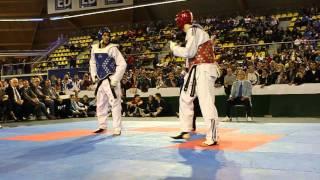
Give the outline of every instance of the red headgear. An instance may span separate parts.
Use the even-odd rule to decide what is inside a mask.
[[[189,10],[183,10],[177,14],[175,19],[176,23],[176,24],[179,28],[179,29],[183,30],[185,24],[192,24],[193,19],[193,15],[191,11]]]

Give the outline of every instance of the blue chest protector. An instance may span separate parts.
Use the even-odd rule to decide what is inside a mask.
[[[115,73],[116,69],[116,66],[115,59],[108,54],[106,53],[95,53],[95,57],[97,70],[97,75],[100,80],[103,79],[104,79],[108,76]]]

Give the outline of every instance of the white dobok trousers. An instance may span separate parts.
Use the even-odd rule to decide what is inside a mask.
[[[196,82],[194,98],[190,96],[193,82],[194,75],[195,71],[189,70],[184,79],[184,85],[182,88],[180,97],[179,102],[180,103],[179,110],[179,118],[182,132],[189,132],[192,130],[192,126],[194,111],[194,106],[193,102],[196,97],[198,97],[201,110],[205,122],[206,132],[206,143],[212,143],[218,140],[218,134],[217,130],[218,122],[218,114],[217,110],[215,106],[215,90],[214,85],[216,80],[218,76],[218,70],[216,64],[199,64],[196,68],[196,76],[195,74]],[[187,79],[190,73],[192,72],[187,91],[184,91],[185,84],[187,83]]]
[[[114,131],[120,131],[121,129],[121,90],[120,83],[118,83],[117,87],[114,88],[115,93],[117,97],[116,100],[114,97],[112,93],[108,79],[104,79],[97,92],[97,97],[96,95],[97,101],[97,114],[99,126],[99,128],[106,129],[107,127],[106,123],[109,111],[111,107],[111,109],[113,121],[113,127]]]

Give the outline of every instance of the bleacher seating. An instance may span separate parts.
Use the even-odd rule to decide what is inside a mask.
[[[262,47],[256,49],[254,52],[245,47],[239,51],[240,57],[249,58],[259,55],[264,58],[268,56],[268,46],[265,44],[275,41],[281,41],[284,39],[278,39],[273,35],[281,32],[271,24],[277,21],[289,21],[288,27],[284,31],[289,30],[291,34],[298,33],[301,37],[308,30],[308,26],[300,21],[304,20],[303,13],[293,12],[287,12],[285,13],[280,13],[269,16],[249,16],[245,17],[241,20],[236,20],[236,18],[224,18],[226,19],[213,18],[207,22],[199,22],[211,35],[215,35],[213,42],[217,48],[216,55],[217,58],[225,58],[225,55],[221,54],[229,49],[233,51],[235,47],[245,44],[256,44]],[[168,24],[152,33],[147,32],[144,28],[140,27],[136,29],[128,29],[123,31],[113,32],[111,35],[111,40],[121,45],[120,48],[124,55],[131,56],[140,61],[147,62],[156,58],[159,58],[159,64],[164,63],[166,55],[169,54],[166,46],[173,35],[177,30],[172,24]],[[70,66],[70,58],[74,56],[76,57],[76,67],[85,67],[88,63],[90,56],[90,45],[96,42],[94,38],[87,35],[71,37],[67,43],[60,47],[51,54],[47,60],[49,62],[34,65],[32,72],[37,72],[44,71],[55,68],[66,68]],[[256,27],[261,25],[262,22],[263,27],[261,32],[255,34],[254,39],[252,36],[256,30]],[[309,17],[312,21],[320,21],[320,14]],[[269,27],[272,31],[270,37],[265,36],[265,32]],[[185,60],[181,58],[175,58],[176,62],[181,63]],[[160,56],[157,56],[160,52],[164,53]]]

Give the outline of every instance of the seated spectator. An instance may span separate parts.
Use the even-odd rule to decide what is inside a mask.
[[[88,73],[85,73],[83,77],[83,80],[81,80],[80,85],[80,90],[89,90],[87,89],[91,86],[89,85],[92,85],[92,81],[91,81]]]
[[[317,64],[315,62],[311,62],[310,64],[310,68],[307,72],[306,70],[305,78],[305,82],[308,83],[319,83],[320,81],[320,70],[317,69]]]
[[[177,87],[177,80],[173,73],[171,72],[170,72],[167,79],[165,81],[165,86],[168,87]]]
[[[55,85],[54,83],[54,88],[59,95],[63,95],[64,93],[62,91],[62,82],[61,78],[57,78]]]
[[[177,79],[177,87],[182,87],[184,82],[184,77],[186,72],[182,70],[182,68],[178,66],[176,72],[175,72]]]
[[[146,73],[144,69],[141,73],[142,74],[138,77],[137,88],[139,89],[143,92],[148,92],[148,90],[151,86],[151,84],[147,77],[146,78]]]
[[[37,98],[43,103],[45,104],[46,108],[49,108],[49,113],[51,117],[50,119],[55,119],[55,103],[54,99],[53,99],[49,96],[48,96],[43,93],[43,89],[40,85],[41,81],[38,77],[34,77],[32,81],[33,81],[31,87],[32,91],[36,94]]]
[[[156,86],[156,77],[154,72],[152,71],[149,72],[147,77],[150,83],[151,87],[151,88],[155,88]]]
[[[165,101],[162,97],[160,93],[156,93],[155,95],[156,103],[157,101],[156,108],[156,112],[152,113],[151,115],[155,117],[166,115],[166,113],[168,109],[167,110],[167,105]]]
[[[23,99],[22,100],[22,95],[19,91],[18,86],[18,79],[16,78],[12,78],[10,81],[10,86],[6,88],[5,93],[6,94],[8,95],[9,110],[9,114],[13,120],[18,121],[24,120],[23,119],[23,115],[25,114],[24,109],[23,107],[25,103]]]
[[[236,76],[233,74],[233,70],[231,68],[227,68],[227,73],[224,77],[224,86],[225,92],[228,98],[231,92],[231,88],[233,84],[236,80]]]
[[[144,109],[144,103],[142,99],[141,100],[140,95],[136,94],[132,100],[132,101],[127,102],[127,107],[128,113],[127,111],[128,116],[132,117],[133,116],[137,117],[140,116],[140,110],[138,109]]]
[[[300,66],[295,76],[294,80],[294,84],[296,85],[300,85],[304,83],[305,81],[305,68],[302,66]]]
[[[289,61],[288,63],[288,67],[286,71],[287,81],[288,79],[289,84],[293,84],[294,82],[295,77],[296,73],[296,70],[295,65],[293,61]]]
[[[24,104],[24,108],[27,112],[26,113],[28,117],[31,113],[37,117],[35,118],[42,120],[46,120],[47,118],[52,119],[54,119],[47,111],[45,104],[40,101],[37,96],[32,90],[30,87],[29,82],[28,80],[24,80],[23,83],[24,86],[23,87],[21,90],[22,97],[25,103]]]
[[[145,117],[149,117],[152,116],[154,115],[152,114],[157,112],[157,108],[158,104],[154,97],[155,96],[149,95],[148,100],[147,100],[145,109],[140,109],[140,112],[141,116]]]
[[[9,83],[5,80],[0,80],[4,88],[5,88],[9,87]]]
[[[270,72],[272,72],[271,74],[272,80],[272,84],[276,84],[276,80],[277,81],[280,74],[280,73],[284,71],[284,67],[283,65],[279,63],[279,64],[274,63],[274,69],[276,70]]]
[[[51,80],[47,79],[45,82],[45,85],[43,89],[43,94],[48,97],[54,101],[54,109],[58,118],[65,117],[66,117],[67,109],[67,103],[62,100],[56,91],[51,85]]]
[[[259,79],[259,83],[257,84],[261,85],[261,89],[262,88],[265,86],[266,86],[270,85],[272,81],[271,78],[271,77],[267,69],[262,69],[262,73]]]
[[[233,83],[230,96],[226,103],[227,108],[226,113],[227,117],[223,120],[226,121],[231,121],[231,108],[232,106],[240,104],[245,105],[246,108],[247,118],[248,121],[252,121],[251,115],[252,117],[251,107],[251,103],[252,87],[251,82],[247,80],[245,80],[245,73],[243,70],[239,70],[237,74],[237,81]]]
[[[217,88],[224,86],[224,77],[226,76],[227,72],[226,68],[222,66],[219,66],[218,64],[218,70],[219,68],[218,72],[219,70],[218,76],[215,82],[215,85],[213,85]]]
[[[57,83],[57,77],[55,75],[51,75],[50,78],[51,84],[54,88]],[[61,79],[60,78],[60,80],[61,80]]]
[[[96,99],[90,100],[88,96],[86,95],[84,95],[81,100],[81,103],[87,107],[87,112],[88,116],[93,117],[96,115]]]
[[[258,72],[256,72],[253,65],[251,65],[248,67],[247,74],[247,81],[248,79],[251,83],[253,85],[257,84],[259,79],[259,75]]]
[[[74,95],[70,95],[70,102],[71,100],[70,110],[72,113],[73,117],[88,117],[87,112],[87,107],[81,103],[80,103],[78,98]]]
[[[6,89],[1,81],[0,82],[0,121],[5,121],[3,122],[7,121],[9,112],[9,96],[6,94],[5,89]]]
[[[281,71],[277,78],[276,79],[275,84],[287,84],[289,81],[288,82],[287,77],[284,71]]]
[[[21,89],[23,86],[23,79],[19,79],[18,82],[18,89]]]
[[[80,88],[81,84],[80,86],[81,80],[80,81],[79,77],[77,74],[73,76],[75,77],[72,79],[73,87],[73,91],[77,94],[80,90]]]
[[[68,74],[65,74],[62,82],[62,90],[63,94],[69,95],[70,94],[74,93],[74,89],[75,89],[72,79],[71,80]]]
[[[163,79],[163,74],[161,73],[160,72],[157,78],[156,84],[156,88],[165,88],[166,87],[165,83]]]

